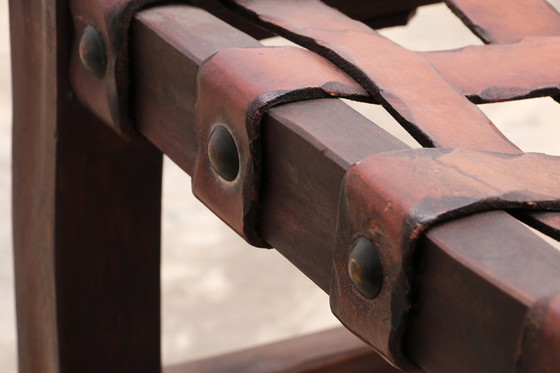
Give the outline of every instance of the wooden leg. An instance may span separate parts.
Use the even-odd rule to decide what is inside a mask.
[[[124,142],[75,102],[68,84],[68,57],[72,31],[66,0],[45,0],[31,1],[11,0],[10,5],[14,89],[13,204],[15,263],[20,372],[160,372],[159,241],[160,237],[161,154],[147,141]]]

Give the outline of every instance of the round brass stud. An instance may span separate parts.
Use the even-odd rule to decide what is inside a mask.
[[[208,144],[208,155],[210,163],[216,172],[223,178],[228,181],[232,181],[235,180],[239,172],[239,156],[237,147],[232,135],[228,129],[223,126],[216,126],[211,133]]]
[[[367,298],[372,299],[378,295],[381,289],[383,281],[383,271],[377,247],[368,239],[364,237],[359,237],[355,241],[350,253],[348,265],[348,271],[353,284],[360,293]]]
[[[85,68],[93,75],[98,78],[103,78],[106,72],[107,66],[107,57],[105,45],[102,36],[96,28],[92,26],[87,26],[84,30],[81,37],[79,45],[79,53],[80,59]]]

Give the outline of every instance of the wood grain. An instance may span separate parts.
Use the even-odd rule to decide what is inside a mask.
[[[125,142],[114,134],[102,123],[77,104],[68,83],[69,44],[73,35],[65,2],[52,0],[34,1],[10,1],[14,94],[13,197],[15,278],[16,285],[19,361],[19,372],[158,372],[160,368],[159,335],[159,250],[161,154],[148,141]]]

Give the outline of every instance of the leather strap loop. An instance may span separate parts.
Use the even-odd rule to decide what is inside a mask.
[[[457,149],[411,149],[411,150],[373,155],[359,162],[350,169],[346,175],[340,202],[334,262],[335,272],[330,294],[332,310],[345,326],[366,340],[391,362],[402,368],[411,367],[402,349],[402,340],[410,304],[413,254],[416,242],[426,229],[439,222],[483,211],[520,208],[533,210],[560,211],[560,157],[531,153],[516,155]],[[351,246],[358,237],[367,237],[378,250],[383,273],[383,283],[379,295],[373,299],[367,299],[353,286],[348,267]]]
[[[75,26],[75,41],[72,56],[70,77],[73,89],[79,101],[123,137],[128,138],[134,137],[136,132],[130,118],[129,95],[130,86],[128,49],[129,29],[133,16],[143,8],[154,4],[163,0],[71,0],[70,4]],[[88,27],[92,28],[97,32],[104,49],[96,52],[105,54],[106,66],[102,74],[92,74],[80,60],[80,41],[85,31]]]
[[[199,86],[198,101],[196,107],[196,132],[198,148],[193,177],[193,192],[200,200],[233,229],[253,245],[267,247],[265,240],[257,233],[257,208],[259,197],[261,165],[260,158],[260,124],[262,116],[273,106],[290,102],[327,97],[343,97],[368,101],[368,95],[360,86],[340,70],[318,55],[302,49],[293,47],[276,48],[232,49],[220,51],[204,63],[199,72],[198,82]],[[220,176],[211,165],[208,146],[210,135],[218,125],[230,132],[237,148],[239,164],[237,176],[232,180],[227,180]]]

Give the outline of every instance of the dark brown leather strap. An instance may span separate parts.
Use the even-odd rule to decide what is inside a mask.
[[[332,310],[345,326],[366,340],[393,363],[405,369],[408,365],[402,349],[402,339],[410,306],[413,255],[416,241],[435,223],[487,210],[521,208],[560,211],[560,158],[534,153],[514,155],[454,149],[414,149],[403,151],[373,155],[359,162],[347,172],[340,203],[336,244],[334,259],[335,275],[330,294]],[[349,271],[350,252],[358,237],[364,237],[372,242],[379,255],[383,275],[380,293],[372,299],[368,299],[353,285]]]
[[[536,97],[560,95],[560,65],[557,61],[560,54],[560,37],[555,36],[545,37],[528,37],[514,44],[503,44],[480,46],[471,46],[455,50],[423,53],[424,57],[441,72],[447,81],[457,90],[475,103],[490,103]]]
[[[280,1],[276,0],[238,0],[237,3],[278,33],[326,57],[353,77],[374,97],[424,146],[458,147],[511,153],[520,151],[498,131],[484,114],[450,86],[425,58],[394,43],[367,26],[350,18],[317,0]]]
[[[557,38],[549,37],[529,39],[517,44],[486,47],[473,47],[460,50],[420,54],[412,52],[390,41],[360,22],[355,21],[318,0],[227,0],[272,30],[330,59],[363,85],[370,94],[379,99],[395,117],[404,126],[425,146],[461,147],[482,150],[515,153],[520,151],[503,136],[479,110],[458,95],[457,91],[479,102],[493,102],[558,93],[558,86],[554,51],[558,46]],[[529,17],[520,27],[525,36],[555,33],[543,31],[546,24],[524,30],[523,25],[531,22]],[[548,10],[545,20],[560,22],[560,16],[547,3],[543,8]],[[487,3],[476,2],[483,8],[488,8]],[[514,1],[514,8],[525,8]],[[531,3],[545,2],[541,0],[535,0]]]
[[[376,97],[395,118],[424,146],[461,148],[508,153],[522,153],[519,149],[501,134],[484,114],[449,85],[428,61],[420,55],[399,46],[380,35],[375,31],[316,0],[227,0],[277,33],[327,57],[359,82],[372,96]],[[560,238],[560,226],[558,220],[547,215],[537,217],[525,214],[524,220],[556,238]]]
[[[75,43],[73,51],[70,77],[74,92],[81,103],[94,113],[114,130],[126,138],[134,137],[136,132],[130,118],[129,97],[130,83],[129,79],[128,50],[129,27],[134,15],[141,9],[163,0],[115,0],[105,1],[71,0],[70,5],[75,26]],[[93,74],[80,59],[80,53],[91,46],[81,44],[85,31],[92,31],[93,37],[99,39],[98,50],[87,52],[97,54],[98,59],[104,57],[106,66]]]
[[[260,149],[259,145],[260,121],[266,110],[273,106],[284,103],[324,97],[343,97],[368,101],[369,96],[356,82],[322,57],[300,48],[284,47],[279,48],[231,49],[220,51],[204,63],[199,72],[199,86],[196,121],[198,151],[193,176],[193,192],[200,199],[216,214],[250,243],[256,246],[269,246],[260,237],[257,230],[256,212],[260,186]],[[208,145],[213,132],[217,127],[221,127],[230,133],[233,138],[238,156],[238,172],[224,178],[212,164],[209,153],[213,151]]]
[[[560,35],[560,18],[558,12],[545,0],[486,0],[482,1],[476,0],[446,0],[447,4],[471,30],[475,34],[487,43],[506,43],[518,41],[528,36],[537,36]]]

